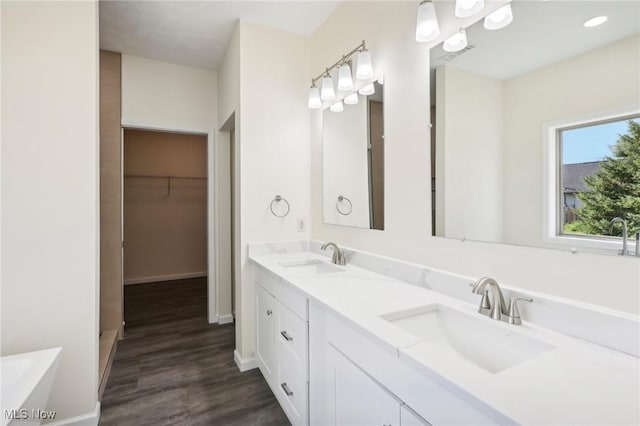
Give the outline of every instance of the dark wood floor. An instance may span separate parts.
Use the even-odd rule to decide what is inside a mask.
[[[101,405],[100,425],[136,426],[145,425],[289,425],[288,420],[258,369],[240,373],[233,359],[235,341],[234,324],[220,326],[207,324],[207,292],[205,278],[160,283],[131,285],[125,287],[125,339],[120,341]]]

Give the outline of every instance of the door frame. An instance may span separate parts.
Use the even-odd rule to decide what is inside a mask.
[[[217,285],[215,239],[215,147],[215,130],[205,129],[159,126],[138,122],[122,120],[121,125],[122,130],[121,169],[120,177],[122,186],[124,183],[124,133],[125,129],[156,131],[157,132],[191,134],[206,135],[207,139],[207,315],[209,323],[217,323],[219,319],[217,308]],[[124,238],[124,188],[121,192],[121,207],[122,211],[121,230],[122,242]],[[124,272],[122,278],[122,287],[124,291]],[[122,247],[122,255],[124,255],[124,247]],[[122,266],[124,269],[124,257]]]

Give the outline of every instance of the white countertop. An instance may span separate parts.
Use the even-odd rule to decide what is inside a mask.
[[[344,272],[311,276],[294,272],[281,266],[278,262],[295,259],[329,259],[313,252],[300,252],[249,256],[251,261],[280,278],[284,282],[348,320],[376,339],[382,345],[397,352],[398,356],[413,367],[433,377],[440,377],[446,385],[461,389],[519,424],[578,425],[605,425],[640,424],[640,359],[632,356],[555,332],[523,321],[522,325],[516,326],[493,320],[476,312],[478,306],[348,264]],[[450,354],[438,354],[428,343],[383,319],[381,315],[423,306],[436,303],[477,316],[477,321],[489,321],[494,327],[507,327],[512,331],[552,345],[554,348],[520,364],[494,374],[479,368],[462,358],[452,360]]]

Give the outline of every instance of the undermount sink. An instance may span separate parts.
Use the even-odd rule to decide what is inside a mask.
[[[430,346],[444,355],[448,355],[461,357],[474,365],[494,374],[527,361],[541,354],[554,348],[553,346],[521,334],[508,327],[518,327],[491,320],[480,315],[470,315],[438,304],[434,304],[409,310],[383,315],[382,318],[412,334],[421,339],[423,343]]]
[[[297,259],[295,260],[287,260],[278,262],[280,266],[296,273],[312,275],[321,275],[345,271],[345,269],[330,263],[317,259]]]

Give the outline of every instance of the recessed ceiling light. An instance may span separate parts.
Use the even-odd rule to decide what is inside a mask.
[[[584,22],[584,27],[589,28],[595,27],[600,25],[606,22],[608,18],[607,16],[599,16],[590,19]]]

